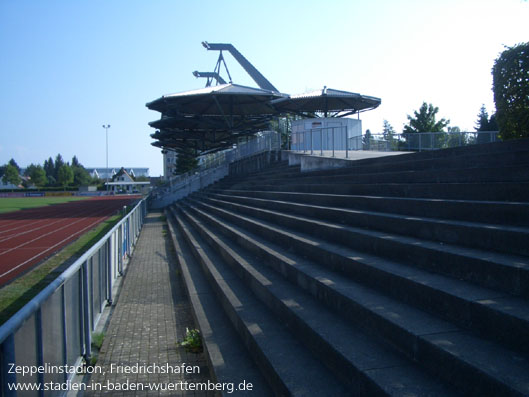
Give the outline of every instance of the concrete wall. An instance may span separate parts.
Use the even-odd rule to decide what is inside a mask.
[[[410,152],[387,152],[365,151],[350,151],[346,154],[349,156],[345,159],[346,151],[336,151],[337,157],[327,157],[291,151],[282,151],[281,157],[288,160],[290,166],[300,165],[302,172],[341,168],[352,166],[354,161],[370,158],[374,158],[406,154]]]

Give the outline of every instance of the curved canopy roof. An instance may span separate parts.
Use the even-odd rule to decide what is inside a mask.
[[[150,109],[162,112],[175,111],[182,115],[232,116],[233,115],[254,115],[273,114],[277,111],[270,105],[270,101],[287,96],[279,93],[257,88],[253,88],[231,83],[163,96],[145,105]]]
[[[379,106],[381,102],[380,98],[362,95],[357,93],[325,88],[307,93],[277,99],[270,102],[279,112],[294,112],[305,113],[324,112],[322,113],[333,112],[355,112],[373,109]]]
[[[252,134],[267,129],[272,117],[283,113],[293,113],[309,115],[319,112],[326,114],[330,112],[340,113],[341,116],[378,107],[382,103],[380,99],[355,93],[325,88],[304,94],[292,96],[259,88],[254,88],[230,83],[163,96],[146,104],[148,108],[162,113],[161,119],[148,123],[152,127],[159,130],[150,136],[157,141],[152,146],[177,150],[192,146],[200,153],[205,153],[226,148],[236,143],[239,137]]]

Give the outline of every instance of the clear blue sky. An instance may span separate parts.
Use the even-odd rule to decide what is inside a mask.
[[[451,125],[472,131],[482,103],[493,113],[491,68],[494,60],[505,47],[529,40],[529,2],[521,0],[421,0],[268,1],[228,0],[218,1],[136,0],[0,0],[0,165],[13,158],[22,166],[40,162],[60,152],[68,162],[74,154],[86,167],[105,166],[105,131],[101,125],[109,123],[109,166],[148,166],[152,177],[162,173],[161,151],[151,146],[153,129],[146,123],[159,118],[159,113],[148,110],[144,104],[165,94],[203,87],[205,81],[193,77],[192,70],[209,71],[213,69],[218,53],[205,51],[201,41],[233,43],[281,92],[296,94],[325,86],[382,98],[382,105],[376,110],[362,115],[364,129],[379,133],[386,118],[399,133],[410,115],[426,100],[441,108],[439,116],[451,119]],[[227,61],[235,83],[255,85],[228,54]]]

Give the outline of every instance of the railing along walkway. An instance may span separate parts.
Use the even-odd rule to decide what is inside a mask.
[[[194,329],[193,320],[183,282],[177,270],[175,253],[170,247],[170,237],[165,235],[164,222],[161,218],[161,212],[152,212],[148,214],[134,254],[125,277],[119,297],[108,326],[97,364],[102,372],[94,373],[87,383],[91,389],[85,392],[85,396],[109,395],[111,387],[117,392],[119,387],[129,387],[128,394],[134,389],[141,395],[183,395],[206,396],[206,391],[191,390],[196,383],[208,383],[209,371],[203,354],[189,353],[182,347],[177,347],[177,342],[185,338],[186,328]],[[177,373],[183,368],[185,373]],[[125,373],[129,369],[133,373]]]

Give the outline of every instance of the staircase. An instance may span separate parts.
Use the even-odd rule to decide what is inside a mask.
[[[167,208],[171,233],[212,371],[218,382],[252,383],[251,396],[287,395],[304,396],[455,396],[529,396],[529,139],[351,162],[351,167],[305,173],[282,162],[246,177],[229,177]]]

